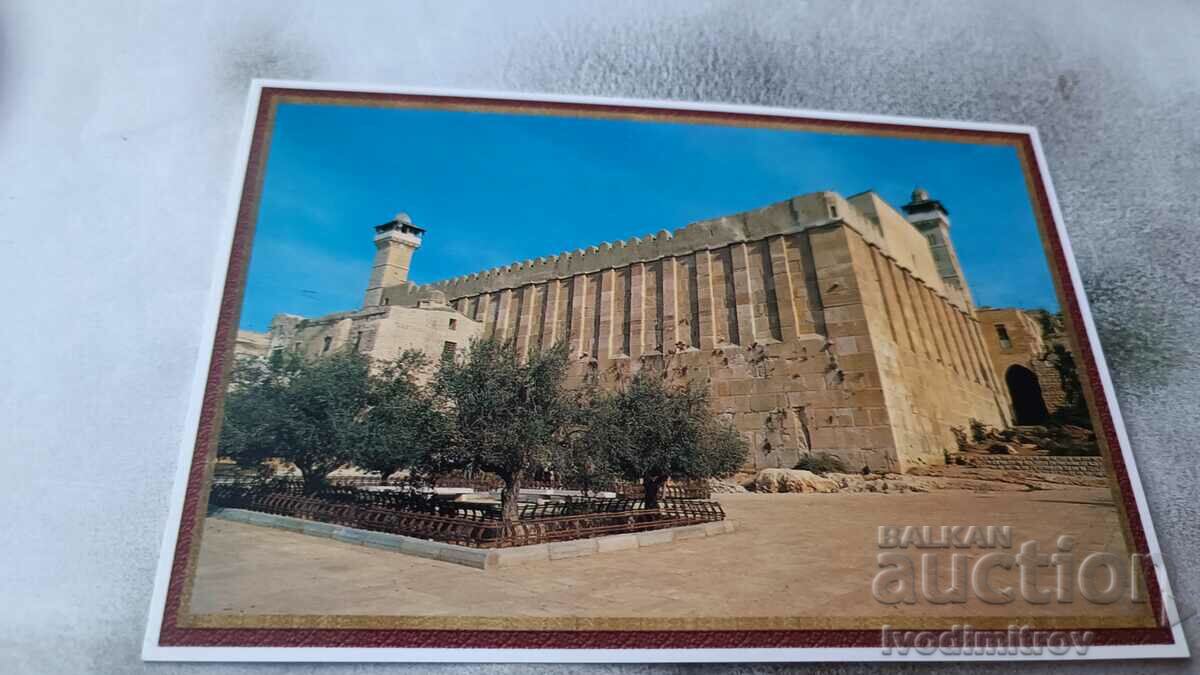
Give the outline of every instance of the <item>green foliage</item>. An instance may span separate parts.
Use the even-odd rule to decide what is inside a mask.
[[[1054,367],[1057,372],[1061,382],[1065,397],[1064,407],[1054,413],[1059,422],[1079,424],[1090,427],[1091,423],[1086,401],[1073,354],[1066,346],[1060,343],[1056,343],[1047,348],[1043,358]]]
[[[428,356],[417,350],[406,350],[396,360],[382,365],[371,378],[370,406],[365,415],[366,440],[356,449],[352,462],[363,470],[381,472],[381,482],[398,470],[427,464],[445,446],[448,433],[448,421],[437,400],[424,388],[419,385],[417,379],[423,369],[429,365]]]
[[[563,483],[581,486],[586,495],[592,493],[601,486],[610,484],[615,474],[606,454],[591,431],[592,422],[603,397],[596,383],[593,379],[585,381],[585,386],[570,392],[571,404],[566,424],[561,428],[557,442],[550,457],[548,468]]]
[[[646,509],[657,508],[661,487],[670,479],[698,479],[733,474],[745,461],[748,451],[745,441],[730,425],[717,420],[709,406],[707,388],[699,385],[673,387],[666,384],[659,373],[640,371],[620,390],[600,397],[594,406],[590,428],[593,445],[606,456],[608,465],[622,478],[643,483]]]
[[[531,470],[549,465],[556,446],[560,444],[563,430],[572,420],[572,404],[563,387],[567,366],[567,350],[564,343],[545,351],[532,351],[522,360],[512,341],[502,342],[495,339],[472,340],[463,360],[442,362],[435,379],[437,392],[447,397],[452,415],[447,447],[438,464],[486,471],[497,475],[505,484],[502,494],[502,510],[505,521],[517,520],[517,496],[521,480]]]
[[[847,468],[843,460],[837,456],[826,453],[820,453],[816,455],[809,454],[801,458],[794,468],[801,470],[806,470],[817,474],[836,473],[847,473]]]
[[[261,466],[266,460],[274,458],[289,462],[301,472],[306,494],[320,490],[330,472],[349,462],[368,437],[364,416],[369,401],[370,387],[369,364],[366,357],[350,351],[342,351],[311,361],[293,353],[276,353],[268,360],[241,359],[235,366],[225,400],[223,428],[218,444],[218,452],[244,466]]]
[[[1063,316],[1061,312],[1055,313],[1051,313],[1044,309],[1036,309],[1027,311],[1037,322],[1040,328],[1042,338],[1045,340],[1051,339],[1061,333],[1061,327],[1063,324]]]

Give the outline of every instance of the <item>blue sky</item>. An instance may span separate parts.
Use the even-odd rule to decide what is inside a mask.
[[[413,261],[410,279],[423,283],[618,239],[678,228],[695,221],[755,208],[796,195],[826,189],[849,195],[873,188],[896,207],[906,202],[913,187],[920,184],[950,209],[954,242],[978,305],[1058,308],[1016,151],[1008,147],[762,129],[636,121],[299,104],[280,104],[272,137],[241,322],[243,329],[265,330],[276,313],[311,316],[359,308],[373,259],[372,228],[403,210],[428,231]]]

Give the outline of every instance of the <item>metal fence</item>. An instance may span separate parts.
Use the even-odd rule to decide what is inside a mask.
[[[404,479],[382,482],[375,476],[333,476],[326,479],[331,487],[360,487],[385,486],[420,488],[424,487],[465,488],[477,491],[491,491],[501,489],[504,483],[497,477],[487,474],[477,474],[470,476],[455,474],[436,478],[431,484]],[[661,489],[659,497],[667,499],[710,499],[712,495],[711,485],[705,480],[692,480],[665,484]],[[589,492],[615,492],[618,496],[630,499],[640,499],[643,495],[643,487],[640,483],[618,482],[608,482],[587,486]],[[521,483],[522,489],[582,490],[584,486],[568,481],[523,479]],[[214,477],[214,483],[241,482],[246,478]],[[275,481],[286,481],[296,486],[300,485],[300,478],[290,477],[278,477]]]
[[[430,500],[424,503],[378,496],[402,494],[397,492],[366,491],[340,487],[307,496],[276,483],[253,485],[226,483],[213,486],[208,500],[212,506],[244,509],[480,548],[498,548],[628,533],[723,520],[725,515],[719,503],[690,500],[662,500],[658,509],[642,509],[640,500],[620,499],[582,499],[542,505],[524,504],[519,522],[507,524],[501,520],[498,505],[461,503],[444,500]]]

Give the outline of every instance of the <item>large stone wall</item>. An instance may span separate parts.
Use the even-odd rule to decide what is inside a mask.
[[[869,354],[879,379],[902,469],[913,464],[927,464],[943,462],[943,452],[958,449],[951,427],[967,427],[973,418],[994,427],[1008,427],[1007,398],[983,346],[978,320],[969,312],[939,296],[884,251],[851,231],[846,232],[847,247],[858,286],[858,301],[854,311],[868,325],[869,348],[858,338],[860,350]]]
[[[680,246],[681,236],[638,244],[637,251],[595,250],[580,257],[551,259],[433,285],[446,292],[456,310],[482,324],[484,335],[516,340],[520,350],[567,340],[573,357],[572,382],[594,377],[611,387],[643,367],[664,368],[672,379],[702,382],[712,387],[714,408],[747,436],[752,448],[751,467],[791,467],[805,452],[831,452],[858,468],[901,470],[913,464],[942,461],[942,451],[955,448],[949,426],[965,426],[970,418],[1005,426],[973,318],[932,285],[889,258],[876,259],[883,236],[871,223],[865,234],[841,218],[818,217],[806,226],[796,224],[805,212],[828,214],[828,204],[850,206],[838,197],[820,205],[784,203],[710,224],[709,237],[692,241],[693,251]],[[916,346],[893,339],[888,311],[907,313],[907,328],[922,339]],[[907,300],[887,298],[877,276],[879,267],[906,285]],[[399,293],[421,293],[423,287],[403,287]]]

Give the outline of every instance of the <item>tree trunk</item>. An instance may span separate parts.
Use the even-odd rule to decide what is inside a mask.
[[[509,524],[519,521],[519,504],[520,476],[516,475],[507,478],[503,478],[504,482],[501,493],[501,502],[502,519],[504,523]]]
[[[665,478],[643,478],[644,504],[644,509],[655,509],[659,508],[659,496],[662,486],[666,480]]]

